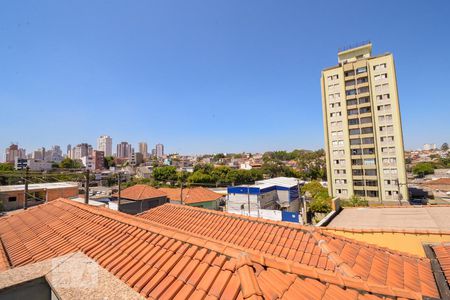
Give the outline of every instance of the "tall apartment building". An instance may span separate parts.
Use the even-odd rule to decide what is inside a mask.
[[[164,145],[162,144],[157,144],[155,147],[156,156],[159,158],[159,157],[163,157],[164,155]]]
[[[112,139],[111,137],[106,135],[101,135],[97,140],[97,150],[99,151],[103,151],[105,156],[112,156]]]
[[[117,144],[117,157],[120,158],[130,158],[133,151],[132,150],[132,145],[127,142],[122,142],[119,144]]]
[[[25,149],[21,148],[19,148],[18,144],[12,144],[7,148],[5,149],[4,160],[6,162],[10,163],[14,163],[17,157],[18,158],[24,158],[26,157],[26,153]]]
[[[408,201],[408,190],[406,184],[406,177],[402,128],[395,69],[393,55],[389,53],[372,57],[372,45],[369,43],[338,52],[338,65],[323,70],[321,78],[323,112],[329,193],[334,197],[338,196],[345,199],[355,195],[373,202]]]
[[[149,156],[148,150],[148,146],[147,143],[143,142],[141,142],[138,144],[139,152],[142,153],[143,157],[146,158]]]

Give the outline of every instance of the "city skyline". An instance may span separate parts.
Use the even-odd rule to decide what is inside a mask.
[[[374,6],[362,2],[359,8],[371,20],[383,22],[366,22],[362,28],[358,18],[347,17],[344,27],[340,18],[346,7],[331,2],[326,8],[321,4],[311,4],[307,7],[294,1],[281,4],[253,2],[243,3],[229,2],[215,5],[202,2],[178,3],[174,6],[164,3],[147,4],[141,3],[124,6],[111,3],[99,18],[93,18],[89,12],[103,11],[104,5],[92,3],[89,7],[82,2],[65,5],[49,5],[45,1],[36,5],[10,1],[0,13],[0,23],[4,33],[4,42],[0,52],[5,61],[0,78],[0,101],[5,112],[4,123],[13,125],[0,128],[0,157],[4,157],[4,150],[13,141],[30,151],[43,146],[59,145],[64,148],[75,141],[86,141],[95,146],[97,137],[107,132],[116,142],[127,141],[135,146],[147,135],[149,146],[163,141],[169,153],[195,154],[221,152],[262,152],[271,150],[314,149],[324,148],[323,138],[320,91],[317,81],[323,68],[333,65],[336,49],[366,39],[373,41],[375,53],[395,52],[405,145],[405,149],[417,149],[425,143],[441,144],[450,140],[448,135],[450,103],[445,90],[447,74],[450,64],[448,60],[430,63],[425,59],[437,55],[433,44],[450,45],[450,38],[445,29],[450,6],[446,1],[431,5],[424,3],[408,4],[408,10],[402,3]],[[39,105],[39,114],[28,114],[25,119],[18,105],[29,108]],[[342,30],[349,27],[358,29],[342,35]],[[423,112],[423,101],[430,103]]]

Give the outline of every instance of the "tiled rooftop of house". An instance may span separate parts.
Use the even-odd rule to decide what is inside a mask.
[[[151,220],[117,212],[101,207],[94,207],[64,199],[60,199],[0,219],[0,240],[10,268],[27,265],[79,251],[83,253],[143,296],[152,299],[377,299],[419,299],[423,296],[439,297],[428,260],[405,255],[321,233],[304,227],[282,224],[251,218],[243,218],[232,215],[175,205],[165,205],[144,215]],[[167,219],[179,219],[181,223],[169,225],[159,213],[168,213]]]
[[[278,257],[322,270],[328,270],[354,278],[360,278],[372,284],[377,284],[406,289],[425,294],[436,295],[436,288],[429,260],[425,258],[421,258],[344,238],[312,228],[280,222],[270,221],[249,217],[238,216],[231,214],[177,205],[166,204],[139,215],[141,217],[163,225],[182,230],[187,233],[194,233],[213,240],[227,243]]]
[[[438,260],[443,273],[444,273],[446,279],[449,284],[450,284],[450,244],[437,244],[439,245],[432,246],[434,252]]]
[[[206,188],[202,187],[192,187],[183,189],[183,203],[188,204],[198,203],[205,202],[214,201],[220,199],[223,195],[214,192]],[[181,188],[159,188],[159,190],[164,192],[170,200],[175,201],[181,201]]]
[[[139,184],[132,186],[125,189],[121,191],[121,198],[137,201],[161,197],[165,197],[166,195],[164,192],[148,185],[142,184]],[[117,193],[112,196],[117,197],[119,197]]]

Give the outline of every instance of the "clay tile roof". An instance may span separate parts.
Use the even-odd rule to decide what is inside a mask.
[[[343,241],[362,253],[355,256],[355,264],[362,268],[363,260],[370,264],[368,278],[351,277],[336,270],[347,263],[345,259],[333,268],[326,269],[298,262],[308,255],[309,261],[326,259],[315,245],[307,241],[321,236],[328,245],[330,253],[342,252],[345,246],[329,243],[334,238],[296,226],[283,226],[275,222],[268,223],[270,229],[265,227],[266,223],[260,220],[235,218],[231,220],[227,214],[209,214],[209,221],[213,230],[217,224],[215,220],[224,215],[234,227],[223,226],[226,239],[235,242],[229,243],[210,237],[206,230],[203,236],[196,233],[199,229],[195,227],[189,232],[148,220],[100,207],[95,207],[64,199],[59,199],[0,219],[0,240],[12,268],[49,259],[78,251],[82,252],[143,296],[150,299],[313,299],[419,299],[424,295],[437,297],[433,279],[422,277],[421,272],[427,274],[427,261],[419,261],[415,258],[395,255],[392,261],[390,257],[381,255],[371,246]],[[261,248],[266,247],[266,252],[247,247],[238,246],[249,242],[243,236],[252,236],[258,245],[260,238],[255,240],[260,231],[265,238]],[[187,218],[181,209],[176,219]],[[251,222],[261,227],[249,227],[247,222]],[[421,288],[425,283],[429,289],[424,292]],[[383,265],[387,260],[389,264],[387,271]],[[175,205],[166,205],[165,208],[174,209]],[[198,222],[198,218],[194,217],[192,223]],[[275,255],[268,253],[268,248],[273,253],[280,253]],[[293,246],[293,241],[301,241]],[[198,213],[204,211],[192,209]],[[416,262],[421,266],[416,269]],[[306,244],[300,246],[304,239]]]
[[[183,188],[183,202],[187,204],[214,201],[220,199],[223,195],[214,192],[206,188],[202,187],[193,187],[189,188]],[[170,200],[175,201],[181,201],[181,188],[159,188],[159,190],[164,192]]]
[[[271,221],[180,205],[166,204],[139,215],[140,217],[162,225],[167,226],[214,240],[231,244],[253,251],[270,255],[317,269],[329,271],[351,278],[360,278],[368,284],[390,286],[394,288],[402,288],[429,296],[437,296],[438,292],[429,259],[423,258],[400,252],[341,237],[316,228],[306,227],[288,223]]]
[[[450,244],[440,244],[432,247],[435,253],[440,265],[443,272],[448,283],[450,284]]]
[[[138,201],[143,200],[160,197],[163,197],[167,195],[164,192],[157,189],[153,187],[143,184],[138,184],[133,186],[132,186],[121,191],[121,198]],[[118,194],[114,194],[113,196],[118,198]]]
[[[424,182],[423,184],[428,185],[450,185],[450,178],[440,178],[438,179],[432,180]]]

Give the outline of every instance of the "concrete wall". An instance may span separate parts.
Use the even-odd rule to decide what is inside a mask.
[[[46,201],[51,201],[55,200],[59,198],[63,198],[78,197],[78,187],[66,187],[68,188],[46,189],[48,190],[40,189],[34,189],[29,191],[30,194],[36,193],[36,197],[42,196],[43,201],[39,201],[28,199],[28,207],[44,203],[46,199]],[[3,205],[4,210],[12,210],[19,209],[24,207],[24,191],[15,191],[13,192],[4,192],[0,193],[0,201]],[[16,197],[16,201],[12,202],[8,200],[11,197]]]

